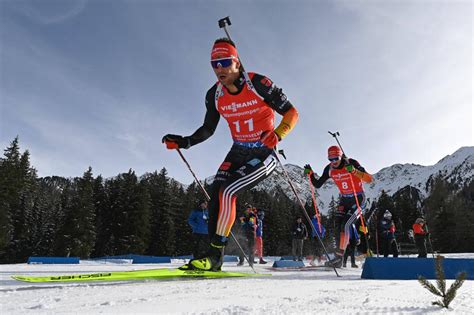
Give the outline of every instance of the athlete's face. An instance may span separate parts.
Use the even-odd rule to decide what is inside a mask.
[[[240,63],[237,59],[233,59],[230,65],[226,67],[225,68],[222,64],[226,65],[224,64],[226,63],[218,63],[216,68],[213,67],[213,69],[219,82],[225,86],[227,87],[233,84],[235,80],[237,80],[239,76],[239,73]],[[222,56],[223,59],[226,56]],[[220,57],[216,58],[217,59]]]
[[[333,168],[335,168],[339,167],[339,166],[341,163],[342,159],[340,158],[331,158],[333,159],[329,159],[330,163]]]

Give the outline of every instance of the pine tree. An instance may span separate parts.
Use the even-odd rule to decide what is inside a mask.
[[[63,187],[67,186],[68,180],[60,177],[55,176],[42,178],[38,180],[38,190],[36,194],[30,227],[32,232],[31,239],[33,246],[32,256],[49,256],[56,255],[54,250],[56,247],[55,241],[58,237],[59,230],[64,221],[63,212],[61,201],[62,199]]]
[[[150,227],[150,197],[146,187],[143,183],[139,182],[135,172],[130,169],[128,173],[121,174],[110,181],[110,207],[113,218],[112,231],[114,254],[143,254],[148,246]]]
[[[334,197],[332,195],[328,210],[327,222],[325,226],[326,230],[327,246],[328,251],[333,251],[335,250],[337,245],[335,236],[336,232],[335,221],[336,223],[336,216],[338,209],[339,199],[337,202]]]
[[[176,244],[176,255],[187,255],[193,252],[192,230],[188,223],[188,218],[192,210],[197,208],[199,205],[199,201],[206,200],[201,190],[194,181],[192,184],[188,186],[184,193],[180,188],[176,199],[178,208],[173,211],[174,215],[175,234]]]
[[[78,179],[77,189],[78,191],[77,200],[75,200],[75,211],[77,215],[78,233],[75,237],[75,241],[77,245],[74,251],[73,250],[74,255],[84,258],[89,258],[95,245],[96,237],[96,229],[95,225],[96,221],[95,214],[95,208],[93,194],[94,179],[92,175],[92,169],[90,166],[84,174],[82,178]]]
[[[4,151],[4,158],[0,158],[0,221],[2,225],[0,229],[0,261],[11,262],[24,261],[30,255],[31,251],[30,232],[27,219],[31,214],[34,203],[35,190],[37,189],[37,179],[36,170],[30,166],[28,149],[20,155],[19,140],[17,136]]]
[[[84,174],[82,178],[77,178],[65,188],[63,196],[63,205],[64,215],[63,222],[58,235],[57,251],[63,255],[68,256],[77,256],[83,258],[88,258],[92,251],[95,241],[95,211],[93,199],[93,183],[92,170],[90,167]]]
[[[456,242],[457,246],[456,250],[460,252],[474,252],[474,232],[473,234],[474,226],[473,224],[474,220],[474,180],[469,183],[466,183],[462,188],[454,197],[452,208],[456,224],[455,234],[456,232]]]
[[[443,257],[438,255],[435,261],[435,270],[437,278],[436,285],[437,283],[437,288],[432,284],[423,276],[419,276],[418,279],[419,283],[428,290],[435,295],[440,297],[443,299],[432,302],[432,305],[437,305],[445,308],[449,308],[449,304],[453,301],[457,293],[457,290],[461,287],[465,280],[467,276],[467,272],[462,272],[457,276],[455,281],[447,291],[446,288],[446,283],[445,276],[442,264]]]
[[[425,200],[424,209],[426,216],[427,223],[426,225],[429,229],[432,245],[438,250],[444,252],[452,252],[455,245],[454,241],[454,231],[456,227],[456,224],[450,212],[452,211],[450,208],[449,201],[452,197],[448,183],[440,176],[432,178],[430,185],[431,189],[429,197]]]
[[[167,223],[171,221],[170,215],[171,193],[169,180],[167,176],[167,172],[164,167],[159,173],[155,172],[151,174],[145,174],[142,180],[146,186],[150,197],[150,231],[151,229],[150,241],[146,252],[150,255],[167,255],[165,240],[169,234],[168,229],[169,227]]]
[[[97,257],[107,256],[113,254],[112,239],[113,214],[111,212],[109,200],[103,178],[99,175],[94,181],[93,186],[93,196],[96,221],[95,220],[96,232],[96,240],[94,250],[92,256]]]
[[[399,236],[399,241],[405,242],[409,242],[408,234],[408,230],[412,229],[413,224],[417,218],[422,216],[420,191],[415,188],[410,186],[406,186],[398,191],[393,195],[394,206],[393,219],[396,223],[397,231]]]
[[[292,232],[292,228],[296,218],[296,209],[295,205],[287,196],[280,192],[276,192],[271,199],[269,210],[265,217],[265,221],[267,229],[264,232],[264,244],[267,254],[280,255],[287,255],[291,253]]]

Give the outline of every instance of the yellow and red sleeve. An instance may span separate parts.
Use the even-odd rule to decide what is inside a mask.
[[[373,179],[372,176],[368,173],[355,169],[354,170],[353,175],[357,177],[361,180],[366,183],[371,183]]]
[[[298,113],[295,107],[291,107],[283,116],[282,120],[279,125],[274,131],[277,135],[279,139],[280,140],[281,140],[288,135],[291,130],[293,129],[296,124],[298,120]]]

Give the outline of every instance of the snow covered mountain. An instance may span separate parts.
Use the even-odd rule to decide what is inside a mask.
[[[435,176],[440,175],[450,182],[456,182],[459,186],[468,183],[474,179],[474,146],[462,147],[452,154],[445,157],[433,166],[425,166],[414,164],[396,164],[382,169],[374,175],[374,181],[369,185],[365,185],[365,189],[369,204],[377,199],[383,189],[390,195],[392,195],[407,185],[417,188],[425,199],[429,194],[429,188],[428,183],[429,179]],[[265,180],[255,187],[255,189],[271,192],[280,190],[294,200],[294,195],[290,187],[285,178],[281,167],[277,167],[270,177]],[[308,178],[304,176],[302,167],[291,164],[286,164],[285,167],[299,195],[304,200],[310,200],[311,194]],[[329,179],[323,187],[317,190],[317,200],[319,208],[322,213],[327,213],[329,204],[332,197],[337,198],[338,194],[337,186]],[[213,177],[206,178],[207,183],[212,182]]]

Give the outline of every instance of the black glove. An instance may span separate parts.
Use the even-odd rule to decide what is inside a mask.
[[[190,141],[188,137],[184,137],[179,135],[167,134],[162,138],[162,142],[165,143],[168,149],[184,148],[185,149],[189,148],[191,146]]]

